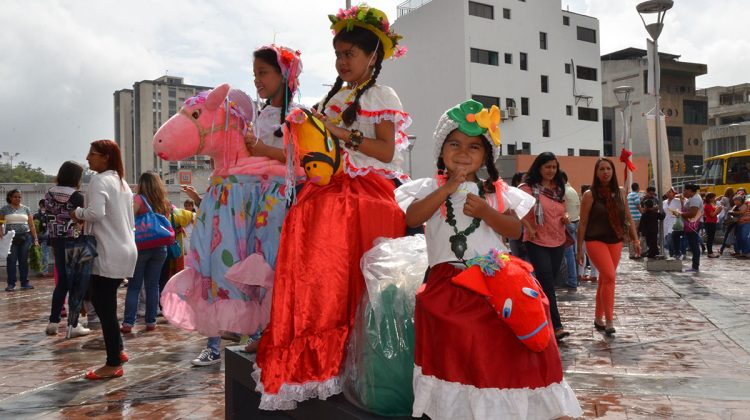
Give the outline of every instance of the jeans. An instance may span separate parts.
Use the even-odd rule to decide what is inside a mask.
[[[38,273],[47,276],[49,273],[49,265],[50,247],[47,243],[46,238],[39,238],[40,248],[41,252],[42,270]]]
[[[686,243],[686,235],[684,231],[673,231],[671,234],[671,240],[672,248],[670,251],[670,256],[679,257],[684,256],[687,248]],[[700,251],[700,245],[699,247],[699,253]]]
[[[221,337],[209,337],[207,341],[207,348],[210,349],[213,354],[220,354],[220,349]]]
[[[146,301],[146,308],[145,321],[147,325],[154,325],[156,322],[156,318],[159,302],[159,282],[163,266],[167,256],[167,251],[166,246],[160,246],[155,248],[138,251],[138,257],[133,277],[129,280],[128,285],[125,302],[125,310],[123,324],[134,326],[136,318],[139,294],[141,289],[145,283]]]
[[[577,238],[578,220],[567,225],[566,228],[568,232],[574,240],[574,244],[565,248],[565,257],[568,274],[566,285],[573,288],[578,287],[578,278],[576,258],[576,245],[575,238]]]
[[[57,276],[58,280],[52,295],[51,310],[49,320],[50,323],[59,323],[61,319],[61,313],[65,300],[65,298],[68,293],[68,284],[65,266],[65,246],[61,241],[60,244],[52,247],[55,266],[57,267]]]
[[[692,255],[692,269],[699,270],[701,251],[700,243],[700,238],[698,232],[685,232],[690,248]]]
[[[122,335],[121,337],[117,316],[117,290],[122,280],[103,277],[96,275],[91,275],[91,283],[92,303],[101,322],[102,335],[104,339],[107,357],[106,360],[106,366],[121,366],[119,355],[123,348]]]
[[[738,222],[735,232],[735,252],[745,255],[750,254],[750,222],[746,222],[748,223],[740,224]]]
[[[724,228],[724,238],[721,245],[719,252],[721,255],[724,251],[732,233],[736,228],[738,226],[737,223],[734,223]],[[736,231],[734,235],[735,237],[736,240]]]
[[[560,266],[562,262],[564,250],[564,246],[552,247],[545,247],[537,245],[531,242],[525,242],[529,258],[534,269],[534,273],[542,286],[544,292],[547,296],[550,306],[550,312],[554,329],[557,330],[563,327],[557,305],[555,289],[555,275],[560,270]]]
[[[25,240],[22,242],[14,240],[10,248],[10,252],[7,257],[7,283],[10,288],[15,287],[17,279],[16,270],[16,264],[18,264],[18,269],[22,288],[29,285],[28,275],[29,269],[28,260],[29,250],[33,241],[30,232],[25,234]]]
[[[706,241],[706,245],[708,254],[713,254],[713,248],[717,227],[717,223],[705,223],[704,226],[707,238]]]

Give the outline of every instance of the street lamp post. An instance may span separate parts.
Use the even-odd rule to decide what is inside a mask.
[[[630,95],[635,89],[631,86],[620,86],[613,89],[613,91],[619,104],[620,112],[623,122],[623,133],[621,141],[622,146],[625,147],[627,142],[627,150],[632,153],[632,138],[630,132],[630,117],[628,112],[631,104]],[[624,180],[625,184],[625,190],[628,191],[633,182],[633,175],[631,171],[627,171],[627,178]]]
[[[656,176],[656,181],[655,183],[657,198],[660,201],[665,191],[662,182],[662,171],[666,168],[662,168],[661,159],[661,142],[664,140],[661,138],[660,103],[660,75],[658,71],[659,67],[658,62],[659,58],[658,51],[658,39],[664,26],[664,18],[667,11],[673,7],[673,0],[649,0],[638,4],[636,9],[640,16],[644,25],[654,44],[654,52],[652,61],[652,66],[649,70],[653,76],[654,84],[653,88],[655,100],[655,127],[656,161],[654,164]],[[659,220],[658,248],[663,252],[664,248],[664,232],[663,221]],[[656,22],[647,24],[644,15],[652,15],[656,13]]]
[[[9,152],[2,152],[3,156],[7,157],[9,159],[10,163],[10,171],[9,175],[12,179],[13,163],[14,158],[20,155],[21,154],[17,152],[13,153]]]

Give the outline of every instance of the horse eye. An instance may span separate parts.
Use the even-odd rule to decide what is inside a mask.
[[[196,110],[192,112],[192,117],[197,120],[200,116],[201,112],[200,110]]]

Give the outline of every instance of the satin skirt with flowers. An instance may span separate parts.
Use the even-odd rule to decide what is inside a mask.
[[[415,324],[415,365],[413,381],[415,398],[412,416],[419,417],[426,413],[432,420],[501,418],[548,419],[565,416],[578,417],[583,413],[574,393],[563,377],[562,366],[557,345],[553,337],[546,349],[540,352],[533,352],[519,340],[508,325],[500,319],[485,297],[452,283],[451,279],[462,271],[447,262],[431,267],[425,285],[417,292],[414,318]]]
[[[245,334],[253,334],[267,325],[270,315],[271,294],[282,223],[286,213],[286,204],[284,200],[284,177],[240,175],[214,178],[202,201],[191,236],[190,250],[186,258],[187,267],[171,278],[161,294],[162,312],[171,323],[190,331],[196,331],[206,336],[218,336],[222,330]]]
[[[271,321],[261,338],[253,374],[262,397],[260,409],[294,409],[297,402],[312,398],[324,398],[342,392],[339,377],[345,354],[345,347],[365,285],[360,266],[361,256],[373,246],[373,241],[379,237],[401,237],[405,231],[404,215],[395,202],[393,182],[374,174],[355,177],[340,173],[326,187],[307,183],[298,195],[298,201],[289,211],[283,227],[274,287]]]

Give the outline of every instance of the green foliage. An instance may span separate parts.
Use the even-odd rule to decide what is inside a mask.
[[[9,163],[0,163],[0,183],[38,183],[53,182],[54,176],[50,175],[46,175],[40,167],[34,169],[29,163],[22,161],[14,163],[11,174],[11,168]]]

